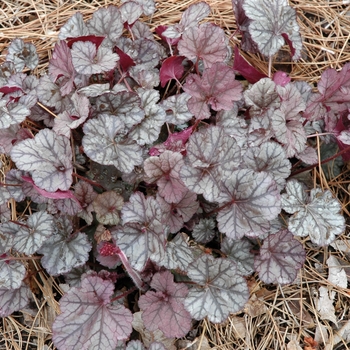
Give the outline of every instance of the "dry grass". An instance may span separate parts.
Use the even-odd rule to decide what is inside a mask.
[[[347,252],[327,247],[321,249],[313,247],[307,239],[303,243],[307,252],[307,259],[296,284],[285,286],[266,286],[254,276],[249,281],[252,297],[244,312],[233,316],[224,325],[213,325],[204,320],[201,324],[201,333],[194,342],[192,349],[205,349],[203,340],[207,339],[212,347],[218,350],[231,349],[259,350],[282,349],[295,350],[301,348],[291,346],[293,341],[305,350],[315,349],[313,342],[317,328],[328,331],[321,335],[318,349],[325,349],[322,340],[327,334],[331,345],[330,349],[350,349],[350,347],[339,335],[341,328],[350,318],[349,290],[340,288],[327,281],[328,273],[326,261],[331,254],[335,256],[343,263],[349,279],[350,271],[350,245],[345,234],[337,240],[349,248]],[[350,4],[342,4],[349,1],[309,0],[290,0],[291,5],[297,10],[304,44],[303,58],[297,62],[289,62],[289,55],[287,49],[274,57],[274,68],[288,71],[294,79],[315,83],[326,68],[331,67],[338,69],[350,60],[350,51],[348,45],[350,34]],[[114,0],[1,0],[0,5],[0,61],[4,60],[7,47],[12,39],[19,37],[31,42],[37,47],[41,62],[36,73],[40,74],[45,71],[53,47],[56,42],[59,29],[75,12],[80,11],[87,20],[98,7],[116,4]],[[50,339],[52,319],[59,313],[59,305],[56,300],[61,292],[54,279],[44,274],[34,260],[28,262],[28,269],[31,273],[32,287],[40,290],[43,297],[39,300],[34,298],[34,303],[23,312],[2,320],[0,331],[0,349],[54,349]],[[344,214],[349,217],[350,185],[349,169],[345,167],[341,175],[327,180],[320,166],[308,174],[311,185],[329,189],[342,202]],[[232,11],[231,0],[206,0],[212,6],[212,13],[208,20],[213,21],[222,27],[231,37],[232,45],[239,43],[240,39]],[[153,17],[147,20],[153,29],[156,25],[176,23],[180,18],[180,14],[195,0],[161,0],[158,4],[158,10]],[[339,321],[337,325],[330,321],[321,319],[315,304],[315,297],[320,286],[325,286],[331,291],[335,292],[335,315]],[[267,62],[262,56],[243,53],[247,60],[267,74]],[[1,157],[5,170],[12,166],[5,157]],[[13,219],[17,214],[13,204]]]

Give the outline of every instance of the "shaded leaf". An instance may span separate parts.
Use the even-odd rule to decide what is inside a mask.
[[[72,182],[72,153],[69,140],[68,138],[55,134],[51,129],[43,129],[32,139],[27,139],[14,146],[11,151],[11,157],[19,169],[30,172],[35,185],[47,191],[52,192],[59,190],[63,191],[68,190]]]
[[[260,249],[260,254],[255,257],[254,265],[257,272],[259,272],[259,276],[262,281],[266,283],[274,283],[285,284],[292,283],[297,276],[298,271],[303,265],[306,255],[303,245],[293,237],[292,233],[287,230],[280,230],[278,233],[269,235],[264,241]]]
[[[203,243],[207,243],[211,241],[214,237],[215,236],[215,232],[214,230],[216,225],[214,220],[213,218],[209,218],[207,219],[200,219],[199,223],[195,225],[192,231],[192,235],[196,242]]]
[[[78,348],[84,350],[96,348],[102,348],[106,350],[115,350],[118,340],[127,339],[132,331],[132,313],[122,305],[117,303],[113,304],[110,301],[114,291],[114,284],[111,280],[107,280],[95,275],[87,275],[83,280],[80,287],[72,287],[60,300],[61,315],[57,316],[53,325],[53,342],[59,349],[72,350]]]
[[[106,225],[117,225],[120,220],[119,216],[119,212],[122,208],[124,202],[123,197],[119,194],[113,191],[107,191],[97,195],[93,202],[93,207],[96,214],[96,218],[101,224]]]
[[[286,186],[286,193],[282,194],[282,208],[287,212],[294,215],[289,218],[288,223],[288,229],[295,235],[303,237],[308,235],[313,243],[322,246],[328,245],[335,240],[335,236],[341,234],[345,228],[345,218],[340,214],[341,206],[337,199],[333,198],[332,194],[329,190],[323,191],[320,188],[312,189],[308,197],[301,183],[296,180],[289,180]]]
[[[185,297],[187,296],[188,290],[184,283],[174,283],[172,274],[168,271],[167,271],[154,274],[151,284],[151,288],[157,291],[149,291],[139,299],[139,306],[141,310],[143,310],[142,318],[147,328],[152,331],[159,329],[168,337],[181,337],[186,335],[191,328],[191,315],[185,309],[183,303]]]
[[[185,301],[185,306],[195,320],[200,320],[207,316],[209,320],[214,323],[218,323],[222,322],[228,317],[230,312],[237,312],[243,308],[249,297],[249,291],[245,279],[237,274],[237,270],[236,266],[233,262],[221,258],[215,259],[211,256],[207,255],[203,255],[189,265],[188,272],[188,277],[197,284],[191,288]]]

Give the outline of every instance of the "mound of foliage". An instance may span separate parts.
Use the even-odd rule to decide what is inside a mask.
[[[246,277],[255,272],[264,283],[288,284],[294,281],[306,255],[299,237],[308,237],[315,246],[329,245],[346,228],[339,203],[328,190],[310,189],[292,176],[320,163],[314,146],[318,137],[327,145],[337,145],[341,151],[322,162],[340,156],[349,161],[350,63],[339,72],[329,69],[323,74],[315,92],[307,82],[293,81],[282,71],[268,77],[247,63],[240,54],[240,50],[262,53],[272,66],[272,57],[285,44],[289,45],[293,61],[301,58],[302,44],[295,12],[284,0],[233,0],[233,9],[242,38],[241,46],[230,49],[228,35],[217,24],[199,23],[209,15],[211,9],[204,1],[190,6],[176,25],[158,27],[153,33],[142,19],[155,11],[153,0],[136,0],[100,9],[86,22],[78,12],[61,28],[46,75],[38,77],[31,73],[39,63],[34,45],[18,39],[12,41],[0,70],[0,149],[14,164],[0,188],[0,316],[5,317],[25,307],[31,298],[26,261],[35,258],[48,273],[70,287],[59,301],[61,313],[53,323],[53,342],[58,349],[170,349],[169,340],[186,336],[195,320],[206,318],[213,323],[223,322],[230,314],[241,311],[250,297]],[[138,340],[129,341],[132,331],[142,327],[152,335],[142,343]],[[11,208],[17,211],[17,217],[11,216]]]

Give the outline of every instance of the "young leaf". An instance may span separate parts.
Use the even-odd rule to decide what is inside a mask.
[[[202,60],[205,68],[210,68],[215,62],[223,62],[226,58],[228,54],[227,40],[223,29],[211,23],[205,23],[198,26],[191,27],[186,30],[178,43],[178,48],[180,55],[184,56],[191,60]]]
[[[122,208],[124,202],[123,197],[119,194],[113,191],[107,191],[97,195],[93,202],[93,207],[96,214],[96,218],[101,224],[106,225],[117,225],[120,219],[118,213]]]
[[[215,259],[211,256],[207,255],[203,255],[189,265],[188,272],[188,277],[198,285],[190,289],[187,297],[185,301],[185,307],[190,313],[195,320],[200,320],[207,316],[209,320],[214,323],[218,323],[222,322],[228,317],[230,312],[237,312],[243,308],[249,297],[249,291],[245,279],[238,274],[236,265],[232,262],[221,258]]]
[[[292,233],[285,229],[278,232],[278,233],[269,235],[264,241],[260,249],[260,254],[255,257],[254,265],[257,272],[259,272],[259,276],[262,281],[266,283],[273,283],[286,284],[291,283],[295,280],[298,271],[303,265],[306,255],[305,251],[302,244],[294,238]]]
[[[100,164],[109,165],[113,165],[118,169],[129,174],[136,165],[140,165],[143,161],[140,147],[134,142],[122,137],[124,133],[124,123],[119,119],[114,116],[105,114],[101,114],[95,119],[91,119],[84,124],[83,130],[85,135],[82,140],[84,151],[88,157]]]
[[[94,191],[92,186],[88,183],[84,181],[79,181],[74,187],[74,192],[75,196],[82,206],[82,210],[78,214],[79,217],[83,218],[86,222],[87,224],[91,225],[93,218],[92,214],[93,208],[92,203],[98,194]]]
[[[140,192],[136,192],[130,196],[129,202],[125,203],[122,212],[123,227],[118,226],[111,232],[117,241],[120,248],[130,260],[130,263],[136,270],[141,271],[145,265],[148,259],[160,263],[165,255],[164,251],[166,238],[164,231],[164,227],[162,223],[163,215],[162,211],[158,203],[154,198],[150,197],[146,199],[144,195]]]
[[[88,259],[88,254],[91,249],[91,245],[85,233],[80,232],[72,233],[73,228],[70,220],[66,217],[62,216],[55,220],[56,234],[47,239],[37,253],[44,255],[41,260],[43,267],[52,275],[57,275],[68,272],[76,267],[82,266]]]
[[[89,33],[88,29],[85,23],[84,22],[82,14],[79,12],[77,12],[70,18],[69,19],[61,28],[58,36],[60,40],[64,40],[68,38],[73,38],[88,35]]]
[[[97,50],[95,44],[89,41],[84,42],[82,41],[78,41],[73,44],[71,52],[72,58],[72,62],[75,69],[78,73],[86,75],[90,75],[100,73],[107,72],[113,69],[116,65],[119,58],[117,54],[112,52],[111,49],[101,46]]]
[[[271,57],[283,46],[286,40],[289,45],[292,52],[292,59],[295,60],[299,59],[301,55],[302,41],[299,32],[299,27],[297,23],[295,10],[289,6],[287,0],[245,0],[243,4],[243,8],[248,18],[252,20],[249,26],[249,31],[253,40],[257,44],[258,48],[263,55]]]
[[[173,79],[177,80],[181,78],[184,72],[184,67],[182,63],[185,58],[184,56],[171,56],[164,61],[160,69],[160,73],[161,87],[165,87],[166,83],[172,79]]]
[[[158,193],[169,203],[178,203],[184,196],[188,190],[180,178],[179,174],[180,170],[184,163],[183,158],[181,154],[165,150],[159,157],[151,157],[145,160],[144,165],[144,169],[146,176],[144,181],[151,183],[156,181],[158,186]]]
[[[185,92],[186,92],[192,96],[188,103],[189,110],[195,115],[197,119],[205,119],[211,116],[208,104],[210,104],[211,108],[216,111],[223,110],[229,110],[233,108],[234,101],[239,101],[242,96],[242,86],[240,82],[235,80],[235,75],[232,69],[224,63],[215,63],[209,68],[204,70],[202,77],[194,74],[189,75],[183,88]]]
[[[62,96],[69,94],[73,88],[74,81],[76,74],[73,64],[71,51],[67,45],[65,41],[59,41],[55,46],[49,65],[49,73],[51,80],[55,82],[58,78],[63,76],[63,79],[60,80],[60,89]]]
[[[20,288],[22,282],[25,276],[26,272],[25,267],[22,262],[14,260],[6,254],[2,254],[0,257],[0,289],[10,289],[12,290]]]
[[[139,299],[139,306],[141,310],[143,310],[142,318],[146,327],[151,331],[159,329],[168,337],[182,337],[186,335],[191,328],[191,316],[188,311],[185,310],[183,303],[184,298],[188,295],[188,290],[184,283],[174,283],[172,274],[168,271],[166,271],[154,274],[151,284],[151,288],[157,291],[149,291]]]
[[[14,63],[16,71],[19,72],[23,70],[25,66],[33,70],[37,66],[39,61],[35,46],[30,43],[24,43],[22,39],[13,39],[8,49],[8,53],[6,57],[6,60]]]
[[[107,37],[108,41],[107,42],[108,46],[111,46],[116,43],[119,38],[122,34],[123,28],[123,24],[122,17],[119,10],[116,6],[111,5],[106,8],[102,7],[97,10],[93,14],[92,18],[87,22],[87,26],[90,34],[94,34],[102,36]]]
[[[213,126],[201,129],[197,132],[192,134],[187,145],[187,155],[185,165],[181,168],[180,177],[188,189],[198,194],[203,194],[208,201],[215,201],[219,191],[219,183],[226,170],[230,172],[234,169],[238,168],[241,160],[240,148],[234,139],[225,134],[224,129],[219,127]]]
[[[228,259],[232,260],[237,266],[237,270],[239,274],[246,276],[250,274],[254,271],[254,256],[251,252],[252,248],[252,244],[246,239],[242,239],[238,241],[233,240],[227,237],[225,237],[222,242],[221,247],[222,252],[226,254]]]
[[[211,241],[214,237],[215,233],[214,229],[216,225],[214,220],[213,218],[210,218],[206,219],[200,219],[199,223],[195,225],[192,231],[192,235],[196,242],[203,243],[207,243]]]
[[[72,153],[69,141],[66,137],[55,134],[51,129],[43,129],[36,135],[34,139],[27,139],[15,145],[11,151],[11,157],[19,169],[30,172],[35,185],[47,191],[52,192],[58,190],[67,191],[72,183]]]
[[[12,289],[0,288],[0,317],[5,317],[10,316],[13,312],[18,311],[26,307],[29,302],[31,296],[31,292],[27,285],[26,286],[23,282],[20,287],[16,289]]]
[[[320,246],[324,246],[329,244],[335,240],[335,236],[341,234],[345,229],[345,218],[340,214],[341,206],[338,200],[334,199],[330,190],[322,191],[320,188],[312,189],[309,196],[306,194],[302,184],[296,180],[289,180],[286,186],[286,193],[282,194],[282,208],[287,212],[294,215],[289,218],[288,223],[288,229],[295,235],[303,237],[308,235],[313,243]]]
[[[25,225],[18,225],[18,230],[13,240],[13,248],[19,252],[27,255],[34,254],[50,236],[52,236],[54,232],[54,226],[53,217],[49,214],[44,211],[39,211],[29,216]]]
[[[268,174],[264,172],[258,173],[254,171],[246,169],[232,171],[231,175],[222,181],[220,191],[215,201],[225,205],[220,210],[217,216],[218,227],[221,233],[225,233],[228,237],[236,240],[240,239],[245,235],[253,237],[257,237],[262,234],[268,232],[270,226],[269,222],[277,217],[281,210],[281,201],[279,191],[272,177]]]
[[[90,349],[103,347],[106,350],[115,350],[118,340],[127,339],[132,330],[132,313],[122,305],[118,303],[111,303],[110,300],[114,291],[114,283],[110,280],[103,279],[96,275],[87,275],[83,280],[80,287],[72,287],[60,300],[61,314],[56,317],[53,326],[53,341],[55,345],[59,350]]]

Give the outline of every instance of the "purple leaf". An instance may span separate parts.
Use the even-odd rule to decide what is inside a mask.
[[[55,221],[56,233],[48,239],[45,242],[39,250],[38,253],[44,255],[41,260],[43,267],[52,275],[57,275],[68,272],[74,268],[84,265],[88,259],[91,248],[91,245],[85,233],[80,232],[72,233],[73,228],[70,220],[66,217],[62,216],[57,218]]]
[[[115,350],[118,340],[127,339],[132,331],[132,313],[122,305],[117,303],[111,303],[111,298],[114,291],[114,283],[110,280],[105,280],[95,275],[88,275],[83,280],[79,288],[75,287],[71,288],[60,300],[61,315],[57,316],[53,325],[53,341],[56,347],[60,350],[68,350],[79,349],[84,350],[96,348],[102,348],[105,350]]]
[[[157,182],[159,195],[163,197],[169,203],[178,203],[184,196],[188,190],[180,178],[179,173],[181,168],[184,163],[183,158],[181,154],[165,150],[159,157],[151,157],[145,160],[144,165],[144,169],[146,176],[145,181],[150,183]]]
[[[143,161],[141,153],[141,148],[134,142],[123,138],[122,136],[124,132],[124,125],[122,121],[114,116],[105,114],[100,114],[98,118],[87,121],[83,127],[84,135],[82,142],[86,155],[99,164],[109,165],[113,165],[118,169],[124,172],[129,173],[133,170],[135,165],[140,165]]]
[[[11,257],[5,254],[1,254],[0,257],[0,289],[10,289],[12,290],[20,288],[21,285],[26,273],[26,269],[22,262],[11,259]]]
[[[130,67],[135,66],[135,63],[133,59],[116,46],[114,49],[115,51],[118,55],[120,59],[119,60],[119,64],[121,68],[124,72],[126,72],[128,71]]]
[[[82,14],[78,12],[71,17],[69,19],[61,28],[58,36],[60,40],[63,40],[68,38],[72,38],[89,35],[89,33],[88,29],[84,22]]]
[[[189,238],[184,232],[180,232],[169,242],[167,242],[166,249],[166,254],[161,264],[169,270],[173,270],[178,269],[184,272],[188,271],[188,265],[194,261],[194,257],[193,250],[189,246]]]
[[[187,189],[182,199],[177,203],[173,203],[171,204],[165,201],[162,197],[158,196],[157,197],[158,202],[161,204],[162,209],[165,213],[166,223],[169,228],[171,233],[175,233],[179,231],[183,226],[184,222],[188,222],[197,211],[199,207],[199,203],[196,201],[197,195]]]
[[[273,80],[277,86],[278,85],[284,87],[289,83],[290,83],[291,79],[288,75],[288,74],[282,71],[277,71],[273,76]]]
[[[54,224],[53,217],[45,211],[39,211],[29,216],[25,225],[17,225],[17,231],[14,237],[13,242],[13,248],[19,252],[28,255],[34,254],[43,244],[48,238],[54,234]]]
[[[78,213],[78,216],[82,218],[86,221],[86,223],[90,225],[93,221],[93,217],[91,212],[93,211],[92,203],[96,197],[97,195],[92,186],[88,183],[84,181],[79,181],[74,187],[74,192],[75,196],[81,204],[83,210],[82,211]]]
[[[10,316],[13,312],[18,311],[22,309],[28,305],[31,296],[31,292],[29,288],[23,282],[20,287],[16,289],[8,289],[0,288],[0,317],[5,317]]]
[[[191,60],[202,60],[205,68],[210,68],[215,62],[223,62],[228,54],[227,40],[223,29],[211,23],[205,23],[198,26],[188,28],[184,33],[178,44],[178,48],[180,55],[184,56]]]
[[[240,149],[234,139],[225,134],[224,129],[219,127],[212,126],[210,127],[201,129],[197,132],[192,134],[187,145],[187,156],[185,160],[185,165],[181,168],[180,177],[187,187],[192,191],[198,194],[203,194],[208,201],[215,201],[219,191],[219,183],[224,172],[227,171],[231,172],[239,166],[241,159]]]
[[[109,47],[116,43],[118,39],[122,34],[123,30],[123,24],[122,17],[119,10],[116,6],[111,5],[106,8],[101,7],[96,11],[93,14],[92,18],[87,22],[87,26],[89,30],[90,34],[95,34],[101,36],[107,37]]]
[[[174,283],[172,274],[168,271],[166,271],[154,274],[151,284],[151,288],[157,291],[149,291],[139,299],[139,306],[141,310],[143,310],[142,318],[147,329],[154,331],[159,329],[168,337],[182,337],[186,335],[191,328],[191,316],[188,311],[185,310],[183,303],[184,299],[188,294],[188,290],[184,283]]]
[[[231,313],[240,311],[248,300],[249,296],[248,288],[245,279],[238,274],[236,266],[233,262],[221,258],[215,259],[211,256],[207,255],[203,255],[189,265],[188,272],[188,277],[197,284],[190,289],[185,302],[185,306],[195,320],[200,320],[207,316],[209,320],[214,323],[219,323],[224,321]]]
[[[63,78],[60,82],[60,89],[62,96],[69,94],[73,88],[74,80],[76,73],[72,62],[72,58],[71,51],[65,41],[59,41],[55,46],[49,65],[49,71],[50,77],[52,81],[56,81],[58,78],[63,76]]]
[[[11,157],[19,169],[30,172],[35,185],[47,191],[52,192],[58,190],[67,191],[72,183],[72,153],[69,141],[66,137],[57,135],[52,131],[48,129],[43,129],[36,135],[34,139],[27,139],[14,146],[11,152]]]
[[[78,73],[86,75],[90,75],[100,73],[107,72],[111,70],[116,66],[119,56],[111,51],[111,49],[101,46],[97,50],[96,45],[89,41],[83,42],[79,41],[74,43],[71,52],[73,65],[75,69]]]
[[[214,237],[215,233],[214,229],[216,225],[214,220],[213,218],[210,218],[206,219],[200,219],[199,223],[195,225],[192,231],[192,235],[196,242],[203,243],[207,243],[211,241]]]
[[[29,69],[33,69],[37,66],[39,61],[35,46],[30,43],[24,43],[22,39],[13,39],[8,49],[8,53],[6,57],[6,60],[14,63],[17,72],[22,71],[24,67],[28,67]]]
[[[162,225],[163,213],[157,201],[151,197],[146,199],[142,193],[137,192],[131,195],[129,202],[125,203],[122,212],[122,218],[124,226],[117,226],[112,232],[120,248],[130,260],[130,263],[136,270],[141,271],[149,258],[153,261],[159,263],[163,260],[166,240],[163,223]]]
[[[107,241],[103,241],[98,245],[97,250],[99,254],[96,258],[102,265],[107,267],[111,269],[113,269],[118,265],[120,265],[121,261],[118,255],[118,250],[115,244],[116,243],[105,242]]]
[[[237,72],[245,78],[249,83],[253,84],[257,82],[261,79],[267,77],[267,76],[259,71],[248,63],[241,55],[239,50],[237,46],[235,46],[234,53],[234,59],[233,70]]]
[[[295,60],[299,59],[301,55],[302,41],[299,32],[299,27],[296,20],[296,14],[295,10],[291,8],[286,0],[245,0],[243,4],[243,8],[248,18],[252,20],[249,24],[249,32],[253,40],[257,45],[259,50],[263,55],[271,57],[284,45],[286,39],[292,51],[292,59]]]
[[[223,180],[221,185],[220,192],[215,200],[224,205],[217,215],[218,227],[221,233],[225,233],[228,237],[236,240],[240,239],[245,235],[253,237],[257,237],[260,235],[269,231],[270,226],[269,222],[278,216],[281,210],[281,203],[279,191],[272,177],[265,172],[257,173],[254,171],[246,169],[232,171],[230,176]]]
[[[235,75],[232,69],[223,63],[215,63],[209,68],[204,70],[202,77],[194,74],[189,75],[183,88],[185,92],[186,92],[192,96],[188,103],[189,110],[195,115],[197,119],[205,119],[210,117],[209,103],[213,110],[217,111],[222,110],[229,110],[233,108],[234,101],[239,101],[242,96],[242,86],[240,82],[235,80]]]
[[[260,254],[255,257],[254,265],[257,272],[259,272],[259,276],[262,281],[266,283],[271,283],[286,284],[291,283],[295,280],[298,271],[303,265],[306,255],[303,245],[293,237],[292,233],[287,230],[282,230],[277,233],[269,235],[264,241],[264,242],[260,249]]]
[[[238,273],[245,276],[249,275],[254,272],[254,256],[251,252],[253,246],[248,240],[244,239],[236,241],[229,238],[225,237],[222,242],[221,248],[222,252],[226,254],[228,259],[232,260],[237,266]]]
[[[161,87],[165,87],[166,83],[172,79],[173,79],[177,80],[181,78],[184,72],[184,67],[182,63],[185,58],[184,56],[171,56],[164,61],[160,69],[160,73]]]
[[[341,206],[337,199],[333,198],[332,194],[329,190],[323,191],[320,188],[312,189],[308,197],[301,183],[295,180],[289,180],[286,186],[286,193],[282,194],[282,208],[287,212],[294,215],[289,218],[288,225],[288,229],[295,235],[303,237],[308,235],[313,243],[319,246],[324,246],[329,244],[335,240],[335,236],[341,234],[345,229],[345,218],[340,214]]]
[[[96,214],[96,218],[101,224],[106,225],[117,225],[120,219],[118,212],[122,209],[124,201],[121,195],[113,191],[107,191],[97,195],[93,202],[93,207]]]
[[[178,26],[171,26],[169,30],[168,29],[169,27],[164,25],[160,25],[155,28],[155,31],[160,38],[170,46],[173,46],[177,45],[177,44],[180,39],[180,33],[178,30]],[[174,38],[172,38],[168,36],[163,35],[164,31],[165,32],[167,31],[166,35],[174,36]]]

